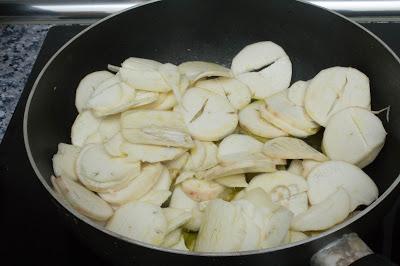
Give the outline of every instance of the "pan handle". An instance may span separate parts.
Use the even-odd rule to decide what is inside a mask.
[[[354,233],[343,235],[343,237],[330,243],[326,246],[313,255],[311,259],[311,266],[383,266],[393,266],[397,265],[392,262],[386,258],[373,252],[358,235]]]

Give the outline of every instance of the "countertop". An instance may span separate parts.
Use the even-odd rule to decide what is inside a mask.
[[[0,25],[0,112],[0,141],[1,141],[8,125],[20,96],[36,58],[50,25],[23,25]]]

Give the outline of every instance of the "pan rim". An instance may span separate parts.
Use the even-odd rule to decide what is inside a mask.
[[[23,122],[23,134],[25,149],[30,163],[34,171],[36,176],[48,192],[59,205],[72,214],[74,220],[78,219],[85,223],[102,232],[130,244],[138,245],[147,248],[153,249],[164,252],[193,256],[218,257],[243,256],[268,253],[285,249],[308,243],[327,236],[348,226],[365,215],[381,203],[397,186],[400,182],[400,174],[386,190],[372,203],[363,210],[352,217],[324,232],[318,235],[296,242],[287,244],[272,248],[234,252],[203,252],[185,251],[162,247],[150,244],[123,236],[113,232],[98,224],[79,213],[63,200],[50,186],[40,172],[32,155],[29,142],[28,126],[29,112],[32,99],[38,84],[47,69],[54,60],[64,49],[81,36],[91,29],[115,16],[146,5],[160,2],[163,0],[150,0],[148,1],[142,1],[137,5],[133,6],[110,15],[96,22],[84,29],[58,49],[47,62],[38,75],[31,89],[25,106]],[[386,43],[368,29],[358,23],[335,11],[325,8],[304,0],[295,0],[297,2],[324,10],[356,26],[367,33],[384,47],[393,57],[400,65],[400,59]]]

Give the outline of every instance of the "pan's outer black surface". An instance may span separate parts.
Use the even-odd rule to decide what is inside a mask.
[[[385,124],[389,134],[385,147],[376,161],[366,170],[374,179],[384,197],[395,187],[400,167],[397,161],[399,152],[400,126],[397,104],[400,100],[400,65],[394,55],[380,42],[358,26],[328,11],[301,2],[273,0],[267,1],[254,1],[203,0],[177,1],[159,2],[129,10],[106,20],[87,31],[71,42],[53,58],[39,77],[28,102],[25,114],[24,131],[27,151],[35,171],[48,190],[49,175],[52,175],[51,158],[57,148],[57,143],[70,141],[69,134],[71,125],[77,113],[74,107],[74,98],[76,86],[84,75],[92,71],[104,69],[108,63],[117,65],[124,59],[130,56],[149,58],[164,62],[178,63],[191,60],[201,60],[217,62],[229,66],[234,55],[247,44],[264,40],[271,40],[281,45],[290,56],[293,66],[292,81],[310,79],[321,69],[336,65],[357,67],[370,77],[374,110],[391,104],[391,121]],[[269,265],[307,265],[311,255],[323,245],[346,232],[354,231],[366,239],[372,234],[372,229],[398,191],[393,191],[376,209],[377,201],[352,220],[357,220],[348,226],[340,226],[321,237],[289,248],[266,252],[256,252],[251,255],[221,256],[203,256],[185,255],[154,249],[131,243],[102,232],[74,216],[56,201],[57,205],[69,224],[84,242],[109,260],[126,265],[169,265],[185,263],[193,265],[258,265],[262,263]]]

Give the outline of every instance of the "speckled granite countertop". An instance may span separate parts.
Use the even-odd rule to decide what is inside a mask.
[[[42,43],[50,26],[48,25],[0,25],[0,141],[1,141],[8,125],[25,84],[33,66]]]

